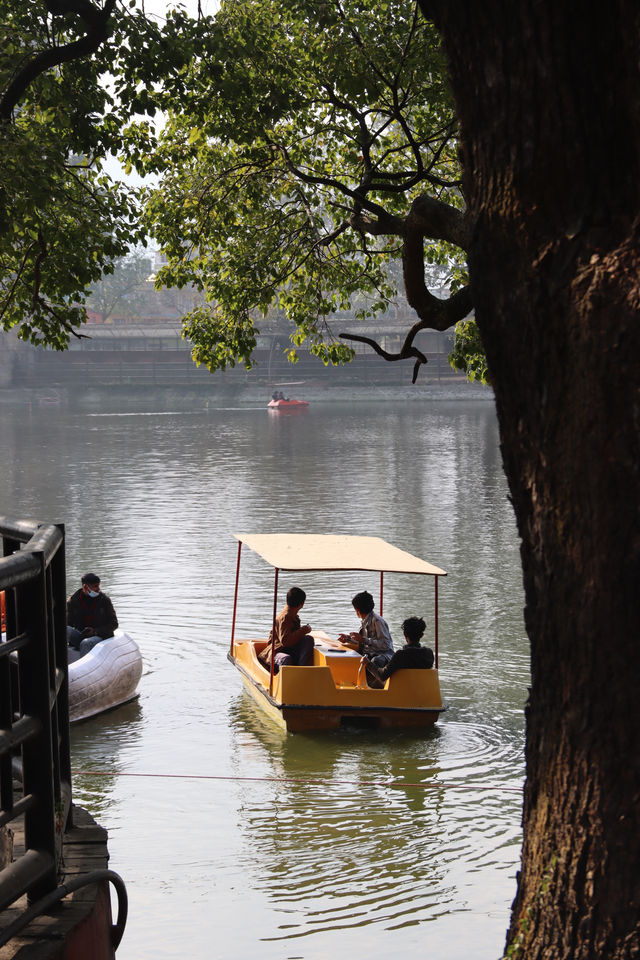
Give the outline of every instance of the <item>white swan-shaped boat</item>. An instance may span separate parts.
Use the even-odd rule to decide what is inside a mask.
[[[68,669],[69,687],[69,717],[71,722],[80,721],[112,709],[137,697],[137,686],[142,673],[142,657],[138,646],[132,638],[118,628],[113,636],[100,642],[81,658],[69,663]]]

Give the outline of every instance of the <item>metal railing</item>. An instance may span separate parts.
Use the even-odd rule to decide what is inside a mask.
[[[0,590],[5,592],[6,626],[5,641],[0,643],[0,828],[24,816],[24,854],[0,871],[0,912],[26,893],[31,903],[56,888],[62,850],[62,835],[71,824],[71,773],[69,744],[64,526],[0,517],[0,533],[3,548],[0,560]],[[21,789],[16,789],[15,768],[21,769]]]

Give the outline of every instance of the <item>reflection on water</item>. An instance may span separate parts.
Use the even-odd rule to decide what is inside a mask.
[[[135,745],[139,738],[142,711],[138,698],[107,714],[74,724],[72,728],[73,754],[73,770],[83,771],[81,785],[84,805],[90,808],[95,818],[102,822],[111,802],[115,777],[124,770],[121,761],[121,748],[127,744]]]
[[[87,567],[99,571],[122,624],[142,648],[145,665],[139,702],[72,728],[73,769],[75,795],[110,831],[111,864],[127,881],[131,914],[118,958],[300,958],[405,956],[411,950],[477,960],[501,955],[519,855],[523,721],[528,673],[517,540],[500,463],[494,414],[489,403],[415,403],[312,405],[299,417],[269,416],[263,407],[166,412],[103,409],[90,413],[58,408],[6,409],[0,424],[2,512],[66,523],[69,591]],[[436,729],[425,734],[345,730],[323,735],[286,735],[261,714],[227,661],[236,559],[234,532],[288,531],[376,534],[443,567],[449,575],[440,583],[440,670],[443,695],[451,707]],[[306,574],[294,578],[308,593],[304,618],[333,634],[356,627],[350,599],[361,588],[378,595],[378,577],[360,573]],[[433,639],[432,581],[410,576],[386,575],[383,613],[399,646],[401,621],[410,614],[424,616]],[[265,632],[273,603],[271,571],[246,551],[238,603],[238,629],[247,635]]]
[[[341,731],[335,734],[292,737],[262,726],[251,703],[249,715],[241,706],[232,711],[232,729],[246,742],[254,738],[266,748],[274,779],[266,805],[245,804],[241,823],[254,874],[263,876],[263,890],[273,904],[277,925],[268,940],[309,937],[321,932],[333,937],[339,930],[378,924],[387,929],[417,923],[429,913],[437,889],[441,898],[445,867],[436,854],[443,793],[437,788],[427,793],[420,783],[436,776],[438,731],[418,737],[413,734],[387,734],[381,738],[361,731]],[[420,891],[412,890],[416,878],[420,878]],[[265,841],[270,852],[265,865]]]
[[[356,956],[381,955],[378,939],[383,933],[417,927],[460,908],[473,889],[481,897],[485,878],[511,869],[517,852],[521,791],[504,773],[506,764],[513,766],[514,758],[495,751],[500,739],[492,730],[447,723],[426,734],[340,731],[334,734],[294,737],[264,723],[249,697],[232,706],[230,719],[239,758],[247,751],[268,757],[269,776],[274,778],[267,789],[245,784],[239,805],[248,869],[259,881],[274,910],[273,927],[265,938],[270,941],[297,939],[310,940],[322,932],[321,949],[306,945],[300,956],[320,956],[323,951],[344,949],[344,932],[359,930],[351,946]],[[439,931],[430,928],[428,942],[431,947]],[[452,952],[443,934],[441,948]]]

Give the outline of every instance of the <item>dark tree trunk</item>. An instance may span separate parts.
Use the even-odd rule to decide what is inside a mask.
[[[535,960],[638,957],[640,953],[640,422],[640,80],[639,7],[637,0],[580,4],[557,0],[508,4],[494,0],[423,0],[423,10],[442,28],[460,120],[471,235],[469,261],[476,314],[495,390],[504,462],[521,537],[527,628],[531,643],[532,684],[527,716],[523,864],[507,942],[512,956]]]

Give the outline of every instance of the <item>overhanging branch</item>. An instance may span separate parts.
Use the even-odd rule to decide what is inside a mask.
[[[412,379],[412,383],[416,382],[420,366],[428,362],[426,355],[416,348],[413,344],[407,345],[406,338],[401,349],[398,353],[390,353],[380,346],[374,339],[360,335],[341,333],[340,338],[364,343],[368,345],[380,356],[387,361],[391,362],[406,359],[413,357],[416,358]]]
[[[440,299],[429,293],[429,311],[427,316],[421,318],[408,330],[400,350],[395,354],[384,349],[373,338],[349,333],[339,333],[340,338],[368,344],[381,358],[391,362],[404,359],[415,358],[412,383],[416,382],[420,367],[428,362],[427,356],[414,345],[415,338],[420,331],[426,329],[433,329],[441,332],[453,326],[469,314],[473,305],[471,289],[469,285],[447,299]]]
[[[468,230],[465,215],[455,208],[427,196],[421,196],[414,201],[408,216],[402,223],[403,249],[403,271],[407,301],[416,312],[419,319],[408,331],[399,352],[392,353],[384,349],[373,338],[341,332],[340,338],[368,344],[379,356],[388,361],[415,358],[412,382],[416,382],[420,366],[427,362],[427,357],[414,345],[415,338],[422,329],[447,330],[468,315],[474,305],[469,285],[446,299],[435,297],[428,289],[425,282],[424,245],[425,237],[444,240],[465,250],[468,244]],[[351,224],[363,232],[379,235],[389,232],[384,229],[385,225],[379,218],[375,221],[362,213],[358,217],[352,216]]]
[[[19,71],[7,88],[0,101],[0,122],[6,123],[10,121],[13,111],[32,82],[39,76],[54,67],[84,57],[95,52],[107,37],[109,32],[109,20],[117,0],[108,0],[102,10],[87,0],[49,0],[47,7],[52,14],[77,14],[85,23],[87,30],[85,36],[59,47],[50,47],[38,53]]]

